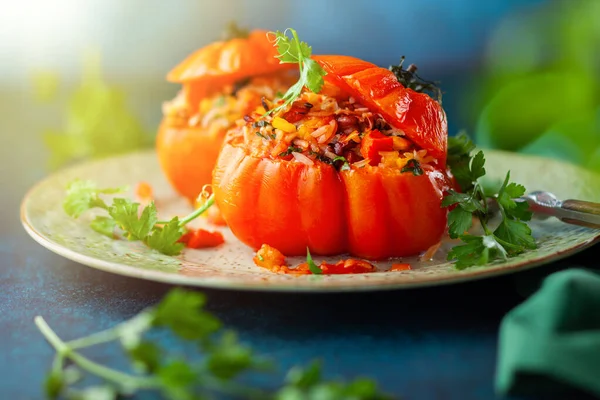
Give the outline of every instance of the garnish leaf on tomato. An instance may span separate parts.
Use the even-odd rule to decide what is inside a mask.
[[[280,60],[280,63],[298,63],[304,59],[310,58],[313,49],[305,42],[299,41],[297,35],[296,31],[291,28],[283,32],[278,31],[274,33],[275,37],[275,44],[280,55],[275,57]],[[292,38],[287,36],[287,31],[288,31],[292,34]]]
[[[300,41],[296,31],[290,28],[283,32],[270,32],[270,34],[275,36],[275,45],[279,53],[277,57],[281,63],[298,63],[300,74],[299,80],[282,96],[283,104],[268,111],[266,114],[275,113],[285,108],[300,96],[302,90],[305,86],[314,93],[319,93],[324,83],[323,78],[327,73],[318,63],[310,58],[312,53],[312,48],[305,42]],[[292,36],[291,38],[286,35],[289,31]]]
[[[510,172],[507,173],[502,185],[496,194],[487,194],[479,180],[485,175],[485,157],[481,150],[474,157],[470,154],[476,148],[466,134],[462,133],[449,139],[448,164],[462,191],[450,190],[442,202],[442,207],[455,206],[448,214],[448,230],[450,238],[458,238],[464,243],[455,247],[448,253],[448,260],[454,260],[456,268],[462,269],[477,265],[484,265],[497,259],[504,259],[537,247],[530,228],[525,221],[530,221],[532,214],[526,202],[516,200],[526,193],[526,187],[510,181]],[[490,202],[495,202],[499,210],[501,221],[493,231],[488,225],[491,214],[489,206]],[[478,218],[484,235],[478,236],[467,233],[473,224],[473,218]]]

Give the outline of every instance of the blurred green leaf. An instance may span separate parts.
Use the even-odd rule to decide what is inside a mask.
[[[44,141],[50,151],[50,167],[56,168],[73,161],[91,158],[98,158],[140,149],[151,144],[151,136],[143,127],[139,120],[128,107],[125,93],[118,88],[110,85],[102,79],[100,60],[99,54],[87,54],[84,60],[84,67],[81,80],[71,95],[66,106],[64,118],[64,126],[60,129],[48,130],[44,135]],[[48,92],[56,78],[50,74],[39,74],[35,79],[35,85],[42,94]],[[40,94],[40,98],[45,97]]]
[[[587,165],[590,169],[594,170],[599,173],[600,173],[600,146],[598,146],[594,152],[590,157],[590,159]]]
[[[600,171],[600,125],[599,121],[600,95],[600,0],[558,0],[544,3],[511,15],[498,25],[491,36],[487,46],[486,63],[483,72],[473,78],[473,93],[465,94],[465,105],[469,107],[471,113],[476,112],[477,126],[475,136],[476,144],[481,147],[495,148],[557,158]]]
[[[32,84],[33,88],[34,96],[37,101],[44,102],[48,102],[54,100],[56,96],[60,82],[60,78],[58,73],[54,71],[36,71],[32,76]]]
[[[508,150],[517,150],[531,142],[561,119],[583,111],[595,109],[594,81],[587,77],[569,73],[560,73],[543,73],[507,83],[491,100],[484,109],[479,119],[475,137],[477,144],[483,147],[493,147]]]
[[[521,149],[522,153],[551,157],[581,165],[586,165],[590,163],[594,151],[600,144],[600,115],[596,112],[577,115],[560,120],[535,140]]]
[[[596,0],[582,0],[576,1],[564,0],[557,3],[557,15],[560,16],[559,27],[559,34],[558,46],[560,49],[560,57],[558,57],[558,63],[563,68],[570,69],[577,68],[580,72],[598,76],[600,69],[600,57],[598,57],[598,49],[600,46],[600,2]]]

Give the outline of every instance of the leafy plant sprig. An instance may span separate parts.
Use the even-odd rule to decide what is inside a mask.
[[[319,93],[324,83],[323,77],[328,73],[315,61],[311,59],[312,49],[307,43],[299,40],[297,33],[294,29],[289,28],[283,32],[278,31],[274,32],[269,32],[269,35],[274,35],[274,43],[279,53],[277,57],[282,64],[287,63],[298,64],[300,73],[300,77],[296,83],[288,89],[286,93],[281,98],[284,102],[280,105],[268,111],[265,115],[278,112],[286,107],[299,97],[302,91],[305,86],[314,93]],[[291,39],[286,33],[291,33]]]
[[[348,383],[337,381],[327,381],[322,378],[320,363],[315,361],[306,368],[294,367],[288,371],[285,381],[277,391],[270,392],[239,382],[237,379],[248,373],[264,373],[273,370],[272,362],[255,354],[251,348],[240,343],[235,332],[223,328],[221,321],[203,309],[205,298],[202,293],[173,288],[158,305],[144,310],[132,318],[112,328],[70,341],[64,341],[55,333],[41,316],[35,317],[35,324],[56,351],[54,361],[45,381],[45,389],[48,399],[64,398],[84,400],[110,400],[143,392],[156,392],[163,398],[171,400],[211,399],[218,395],[225,395],[236,398],[269,400],[316,399],[340,400],[344,399],[365,400],[383,400],[392,398],[378,390],[375,382],[365,378],[358,378]],[[112,342],[119,342],[132,366],[132,372],[124,372],[94,361],[81,353],[82,349]],[[149,338],[149,334],[158,329],[165,329],[171,332],[180,340],[194,344],[199,351],[198,357],[188,357],[170,352]],[[99,385],[80,387],[85,374],[100,378],[103,383]]]
[[[525,221],[529,221],[532,215],[526,202],[516,200],[526,193],[525,187],[510,181],[510,171],[508,171],[502,185],[496,195],[488,196],[479,180],[486,174],[484,166],[485,160],[482,150],[471,156],[475,146],[465,133],[461,133],[455,137],[449,137],[448,156],[448,164],[462,192],[451,190],[442,202],[442,207],[453,207],[448,216],[449,237],[459,238],[464,244],[453,247],[448,255],[448,260],[454,260],[456,268],[463,269],[476,265],[485,265],[499,258],[504,259],[537,247],[530,228]],[[492,200],[499,208],[501,220],[495,229],[490,228],[490,209],[489,204]],[[480,236],[467,233],[473,224],[473,216],[479,221],[484,234]]]
[[[139,213],[140,204],[129,199],[116,197],[109,206],[100,196],[124,192],[124,188],[99,189],[92,181],[74,180],[67,187],[67,194],[63,203],[63,209],[69,216],[77,218],[85,211],[96,208],[105,210],[109,216],[98,215],[90,224],[91,228],[100,233],[111,238],[115,238],[115,228],[120,228],[127,239],[133,241],[141,241],[148,246],[166,255],[178,255],[184,247],[183,243],[178,242],[185,232],[185,226],[203,213],[215,202],[212,195],[205,201],[203,205],[182,219],[175,217],[168,221],[158,221],[156,205],[152,201]]]

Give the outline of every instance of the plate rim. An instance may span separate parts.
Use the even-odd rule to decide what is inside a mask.
[[[449,285],[470,282],[514,273],[527,270],[549,264],[549,259],[553,262],[562,260],[600,243],[600,229],[586,241],[557,253],[550,254],[533,261],[524,260],[513,264],[504,268],[488,269],[484,266],[477,267],[469,274],[457,274],[453,276],[447,276],[442,279],[438,278],[426,279],[415,283],[397,282],[391,281],[372,284],[366,282],[362,285],[338,285],[334,286],[281,284],[272,282],[267,284],[255,282],[251,283],[219,279],[213,279],[199,278],[157,270],[145,269],[96,258],[73,250],[50,239],[36,229],[28,218],[27,207],[29,200],[38,189],[53,178],[70,170],[119,158],[127,158],[134,155],[142,155],[154,153],[154,149],[147,149],[94,160],[84,161],[50,173],[27,190],[20,204],[20,220],[25,230],[38,244],[54,253],[78,264],[113,274],[167,284],[209,289],[249,291],[256,292],[298,293],[298,292],[314,294],[364,292],[415,289]],[[495,153],[546,160],[582,168],[562,161],[534,155],[527,155],[499,150],[487,149]]]

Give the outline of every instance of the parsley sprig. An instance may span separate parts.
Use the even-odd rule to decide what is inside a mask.
[[[442,203],[443,207],[454,207],[448,214],[448,230],[450,238],[459,238],[464,244],[453,247],[448,255],[448,260],[454,260],[456,268],[463,269],[476,265],[485,265],[497,259],[504,259],[537,247],[530,228],[525,221],[529,221],[532,215],[526,202],[514,200],[524,195],[526,191],[524,186],[510,181],[510,171],[507,172],[505,179],[497,194],[490,196],[486,195],[480,180],[486,173],[484,153],[480,151],[471,156],[475,146],[465,133],[461,133],[455,137],[449,137],[448,156],[448,164],[462,192],[451,190]],[[490,205],[493,201],[499,209],[501,220],[493,230],[490,223],[491,212]],[[473,225],[473,217],[479,221],[483,234],[480,236],[467,233]]]
[[[279,59],[281,64],[286,63],[298,64],[300,73],[299,80],[292,86],[287,91],[282,98],[284,102],[280,105],[268,111],[265,115],[277,112],[285,108],[300,96],[302,90],[305,86],[314,93],[319,93],[323,85],[326,72],[315,60],[311,59],[312,49],[307,43],[299,40],[297,33],[294,29],[289,28],[283,32],[278,31],[268,33],[275,36],[274,42],[280,55],[275,57]],[[288,31],[291,35],[291,38],[287,36]]]
[[[246,375],[266,373],[273,370],[273,362],[255,354],[253,350],[239,341],[234,331],[223,328],[221,321],[203,309],[206,299],[202,293],[177,288],[170,291],[159,304],[144,310],[132,318],[112,328],[70,341],[63,341],[41,316],[35,317],[35,324],[57,353],[45,381],[45,390],[49,399],[63,398],[87,400],[113,399],[136,394],[154,392],[168,400],[211,399],[225,394],[229,398],[288,400],[297,399],[319,399],[340,400],[344,399],[367,400],[392,399],[377,389],[377,385],[371,379],[359,378],[347,383],[339,381],[327,381],[322,378],[320,362],[315,362],[304,368],[296,366],[289,370],[284,381],[278,390],[272,392],[242,383],[238,379]],[[81,353],[82,349],[113,342],[119,343],[131,364],[131,372],[118,370],[93,360]],[[151,339],[152,335],[162,330],[170,331],[179,341],[191,343],[199,350],[197,354],[180,354],[162,347]],[[103,383],[85,387],[85,375],[99,377]]]
[[[139,208],[141,204],[126,198],[115,197],[110,205],[100,196],[123,192],[126,188],[99,189],[94,182],[75,179],[67,187],[67,194],[63,203],[63,209],[71,217],[78,218],[83,212],[95,208],[105,210],[109,216],[99,215],[90,223],[91,228],[100,233],[114,239],[116,228],[120,228],[124,237],[132,241],[141,241],[148,246],[166,255],[178,255],[185,245],[178,241],[185,232],[185,225],[204,213],[215,202],[212,194],[203,205],[182,219],[175,217],[167,221],[158,221],[157,210],[154,202],[150,202],[140,213]]]

